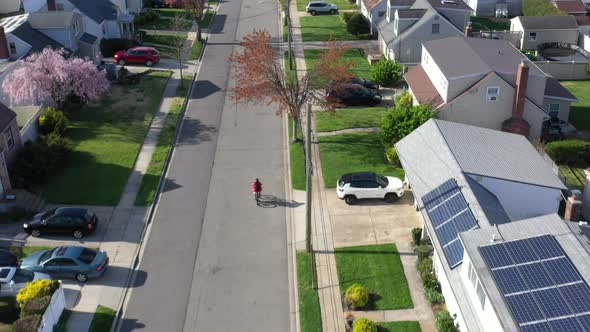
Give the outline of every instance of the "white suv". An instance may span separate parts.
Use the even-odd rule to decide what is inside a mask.
[[[306,12],[311,14],[312,16],[317,14],[318,13],[324,13],[335,14],[339,11],[337,5],[328,3],[324,1],[310,1],[306,7]]]
[[[340,199],[344,199],[348,205],[355,203],[357,199],[374,198],[381,198],[388,202],[393,202],[404,195],[403,181],[394,177],[387,177],[373,173],[367,172],[362,173],[351,173],[341,176],[337,183],[337,195]]]

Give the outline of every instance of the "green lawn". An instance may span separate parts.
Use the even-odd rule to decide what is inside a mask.
[[[335,4],[337,5],[339,10],[343,10],[356,9],[358,8],[356,4],[355,3],[351,3],[347,0],[330,0],[329,3]],[[304,12],[306,11],[306,7],[309,1],[307,0],[297,0],[297,7],[298,11]]]
[[[577,129],[586,130],[590,130],[590,81],[560,81],[571,93],[575,95],[579,102],[572,104],[570,113],[569,120]]]
[[[357,37],[347,32],[345,23],[340,19],[338,15],[319,15],[317,16],[305,16],[300,18],[302,38],[304,42],[317,41],[342,40],[357,40]]]
[[[175,45],[178,38],[186,41],[187,35],[186,33],[177,33],[171,32],[166,34],[162,33],[154,34],[149,32],[144,36],[143,45],[146,46],[150,46],[155,48],[159,51],[162,58],[171,58],[175,59],[177,50]]]
[[[136,29],[149,30],[167,30],[172,31],[173,29],[173,19],[161,18],[155,21],[139,25],[135,25]],[[186,23],[182,30],[187,31],[188,31],[192,25],[191,21],[187,20],[186,19]]]
[[[189,60],[198,60],[201,54],[202,48],[203,46],[203,42],[199,42],[195,40],[193,43],[192,47],[189,54]]]
[[[158,13],[161,17],[171,17],[180,16],[188,20],[192,20],[192,15],[183,9],[177,8],[155,8],[151,10],[154,11]]]
[[[311,286],[312,277],[311,270],[311,254],[304,252],[298,252],[296,257],[297,263],[297,276],[299,299],[300,321],[300,328],[302,332],[322,332],[322,325],[319,300],[317,289],[313,289]],[[315,286],[317,287],[317,281],[314,279]]]
[[[382,107],[371,107],[369,108],[351,108],[339,109],[334,112],[330,112],[326,111],[313,113],[315,114],[316,131],[323,132],[333,131],[350,128],[364,128],[379,127],[384,113],[386,112],[386,108]]]
[[[205,14],[201,23],[202,23],[202,28],[209,28],[212,22],[216,12],[212,10],[207,10],[207,11]]]
[[[54,247],[44,246],[24,246],[20,247],[16,246],[12,246],[7,248],[2,248],[8,250],[14,254],[20,259],[26,257],[32,253],[38,251],[51,249]]]
[[[99,305],[95,313],[90,326],[89,332],[105,332],[111,330],[112,324],[116,314],[116,311],[110,308],[100,305]]]
[[[545,16],[562,15],[566,15],[554,6],[547,0],[523,0],[523,16]]]
[[[421,330],[419,322],[415,321],[397,321],[395,322],[383,322],[377,323],[378,327],[378,332],[420,332]]]
[[[319,137],[320,145],[320,156],[325,186],[328,188],[334,188],[338,179],[341,175],[352,172],[370,171],[382,174],[388,176],[394,176],[403,179],[404,175],[403,169],[393,167],[386,162],[384,155],[384,149],[380,141],[378,133],[351,133],[332,136]]]
[[[404,309],[413,308],[413,305],[401,261],[398,253],[395,244],[383,244],[379,245],[361,246],[339,248],[335,249],[336,262],[341,293],[344,293],[349,286],[356,283],[366,286],[370,293],[376,294],[374,303],[370,304],[369,308],[375,310]]]
[[[53,330],[55,332],[67,332],[67,323],[72,313],[72,311],[67,309],[64,309],[57,324],[55,326]]]
[[[510,30],[510,23],[509,19],[501,18],[496,18],[480,17],[472,16],[470,19],[472,23],[472,28],[474,32],[483,31],[493,31],[493,30],[497,31]]]
[[[371,79],[371,66],[366,58],[363,53],[361,49],[349,49],[344,52],[344,56],[346,60],[350,62],[351,66],[351,70],[352,75],[357,76],[368,79]],[[314,49],[304,49],[304,54],[307,70],[312,70],[316,61],[320,58],[321,54],[326,50]]]
[[[306,190],[306,177],[305,154],[304,143],[303,145],[301,126],[298,126],[297,137],[300,139],[294,143],[290,142],[290,156],[291,178],[292,185],[293,189],[300,190]],[[292,139],[293,137],[292,130],[292,126],[293,120],[289,117],[288,124],[289,138]]]
[[[67,133],[74,143],[74,149],[60,172],[51,177],[45,189],[45,197],[48,202],[67,204],[114,205],[118,203],[154,115],[158,108],[171,71],[153,71],[143,77],[138,85],[114,85],[109,93],[100,103],[86,106],[69,114],[71,122]]]
[[[142,180],[141,186],[137,195],[135,205],[148,206],[153,202],[159,181],[163,171],[167,157],[172,145],[178,121],[187,92],[192,76],[185,76],[183,79],[183,87],[179,86],[176,93],[176,97],[166,118],[162,131],[159,136],[157,144],[153,152],[151,160],[145,175]]]
[[[577,167],[573,167],[561,165],[559,167],[560,172],[565,176],[569,186],[570,185],[575,187],[583,191],[586,181],[586,177],[584,173],[585,168]]]
[[[286,80],[290,81],[294,81],[294,78],[295,80],[297,74],[296,70],[296,64],[294,54],[293,57],[293,61],[292,66],[293,64],[293,68],[291,71],[289,64],[288,53],[286,50],[284,53],[285,78]]]

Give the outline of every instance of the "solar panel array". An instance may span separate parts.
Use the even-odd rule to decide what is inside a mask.
[[[473,229],[478,228],[478,224],[463,195],[459,187],[454,179],[450,179],[421,198],[423,202],[428,215],[437,236],[445,254],[449,266],[453,268],[462,262],[464,249],[458,235],[459,233]]]
[[[491,271],[498,287],[505,299],[515,320],[523,332],[552,331],[558,332],[579,331],[590,331],[590,289],[555,238],[551,234],[519,240],[504,242],[480,247],[480,252]]]

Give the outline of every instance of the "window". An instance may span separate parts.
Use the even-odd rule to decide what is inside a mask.
[[[12,128],[9,128],[6,132],[6,137],[8,148],[9,149],[11,149],[14,145],[14,140],[12,132]]]
[[[11,54],[15,54],[17,53],[16,44],[14,42],[10,42],[9,44],[10,52]]]
[[[488,87],[486,97],[487,97],[487,101],[496,101],[499,95],[499,88],[497,87]]]
[[[484,308],[485,302],[486,297],[482,286],[481,285],[481,281],[480,283],[478,279],[477,287],[476,288],[476,292],[481,305],[482,309]]]
[[[535,41],[537,38],[537,33],[535,32],[531,32],[530,34],[529,32],[529,37],[530,41]]]
[[[432,24],[432,34],[438,34],[440,31],[440,24],[436,23],[437,24]]]
[[[557,118],[559,113],[560,105],[561,104],[554,103],[553,104],[549,104],[548,110],[551,118]]]
[[[476,282],[477,278],[475,270],[470,261],[469,268],[469,279],[474,287],[476,286]]]

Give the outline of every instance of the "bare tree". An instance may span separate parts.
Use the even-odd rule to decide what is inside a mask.
[[[175,15],[172,19],[172,30],[174,31],[174,35],[170,38],[173,38],[171,45],[172,53],[173,57],[178,60],[180,75],[180,83],[182,87],[183,82],[182,78],[183,78],[182,70],[185,50],[186,50],[186,43],[185,32],[188,27],[188,23],[183,17],[179,15]]]
[[[197,41],[200,42],[202,41],[202,32],[201,26],[205,10],[207,6],[208,1],[204,0],[182,0],[182,7],[192,16],[196,23],[197,28],[196,29],[197,37]]]

